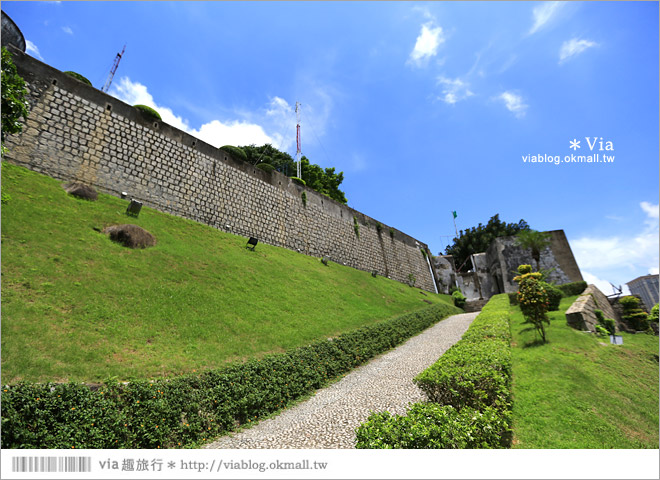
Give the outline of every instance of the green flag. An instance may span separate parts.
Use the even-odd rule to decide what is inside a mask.
[[[451,212],[453,213],[453,217],[454,219],[457,218],[457,212],[455,211]]]

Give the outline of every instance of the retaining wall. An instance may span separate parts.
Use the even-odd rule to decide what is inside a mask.
[[[149,119],[136,109],[41,62],[10,46],[19,73],[26,81],[29,92],[30,111],[22,133],[7,139],[7,160],[64,181],[81,181],[118,197],[123,192],[155,209],[201,222],[234,234],[257,237],[259,241],[318,257],[326,256],[334,262],[377,273],[405,283],[414,277],[416,287],[435,292],[432,268],[421,249],[431,255],[426,245],[400,231],[294,182],[277,172],[267,173],[165,123]],[[302,198],[303,191],[306,195],[306,205]]]

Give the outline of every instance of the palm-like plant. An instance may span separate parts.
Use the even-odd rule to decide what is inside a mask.
[[[540,271],[540,254],[543,249],[550,245],[551,241],[551,237],[550,233],[533,230],[522,230],[516,235],[518,245],[524,249],[530,249],[533,260],[536,261],[537,271]]]

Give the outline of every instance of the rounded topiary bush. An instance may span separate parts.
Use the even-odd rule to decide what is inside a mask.
[[[296,183],[303,186],[306,186],[306,182],[302,179],[298,177],[290,177],[292,181],[293,180]]]
[[[70,71],[66,71],[62,73],[64,73],[78,80],[91,86],[92,86],[92,84],[87,78],[80,74],[76,72]]]
[[[257,168],[259,168],[264,171],[268,173],[270,173],[275,170],[275,167],[274,166],[267,163],[261,163],[257,165]]]
[[[230,154],[233,158],[237,160],[241,160],[247,163],[247,156],[246,152],[242,149],[238,147],[230,145],[226,145],[220,148],[220,149]]]
[[[150,107],[145,105],[138,104],[133,106],[135,108],[141,112],[146,116],[151,119],[155,120],[162,121],[162,119],[160,115],[157,111]]]
[[[452,298],[455,306],[459,308],[464,308],[466,303],[466,298],[462,293],[460,290],[455,290],[452,294]]]

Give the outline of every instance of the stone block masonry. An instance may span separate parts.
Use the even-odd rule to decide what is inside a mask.
[[[267,173],[167,124],[149,119],[136,109],[10,47],[19,74],[25,79],[29,93],[30,111],[22,133],[9,138],[7,160],[64,181],[77,181],[91,185],[102,191],[118,196],[123,192],[155,209],[194,220],[237,235],[258,237],[259,241],[317,257],[326,256],[334,262],[386,276],[406,284],[412,274],[418,287],[434,293],[435,285],[432,269],[421,249],[431,256],[426,244],[312,190],[299,185],[277,172]],[[354,217],[359,225],[359,236],[354,232]],[[304,206],[301,196],[304,191],[308,200]]]

